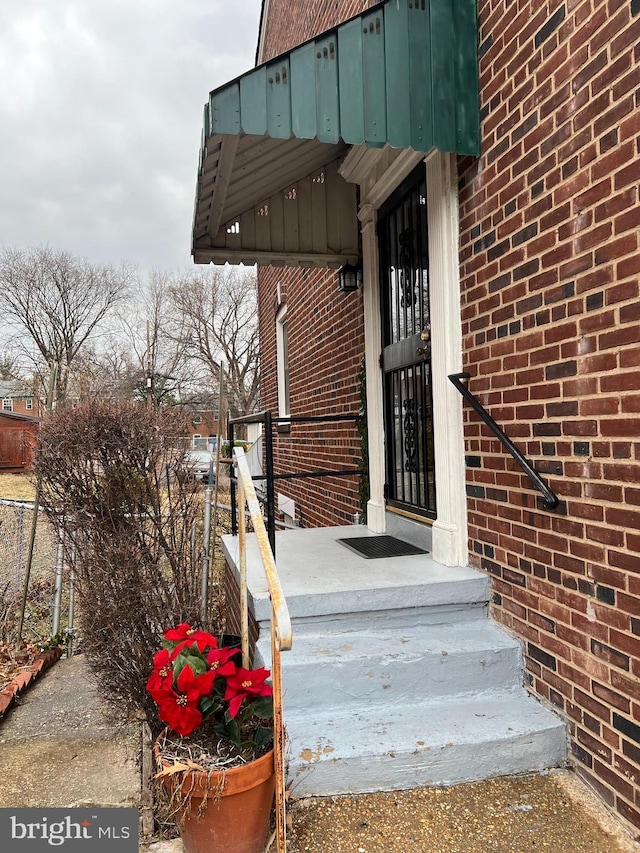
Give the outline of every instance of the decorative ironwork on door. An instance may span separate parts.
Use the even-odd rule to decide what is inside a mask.
[[[398,189],[379,211],[378,226],[381,271],[383,350],[382,357],[385,416],[387,502],[389,506],[432,518],[436,516],[431,379],[431,349],[430,340],[428,244],[425,166],[421,165]]]

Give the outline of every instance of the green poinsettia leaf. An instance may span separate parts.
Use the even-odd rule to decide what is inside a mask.
[[[268,745],[273,739],[273,730],[270,728],[260,726],[256,728],[253,738],[253,745],[258,748]]]
[[[271,696],[266,696],[262,697],[255,697],[257,698],[248,705],[253,715],[257,716],[263,719],[271,719],[273,715],[273,701]]]
[[[173,666],[174,677],[177,679],[178,675],[186,665],[190,666],[195,676],[199,676],[208,671],[208,664],[206,658],[198,651],[196,645],[196,649],[184,647],[175,659]]]
[[[200,710],[204,718],[207,718],[211,716],[221,709],[222,705],[219,697],[213,696],[206,696],[201,699],[200,706]]]
[[[220,720],[215,727],[216,734],[222,738],[226,739],[238,747],[241,746],[240,731],[237,721],[230,717],[227,711],[224,716],[224,719]]]

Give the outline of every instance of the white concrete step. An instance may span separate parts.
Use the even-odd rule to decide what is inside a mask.
[[[312,616],[296,616],[294,611],[292,615],[292,624],[294,636],[301,637],[320,634],[327,635],[331,634],[340,635],[347,632],[367,630],[371,623],[382,616],[388,625],[407,629],[415,626],[448,624],[482,620],[487,617],[488,600],[474,600],[452,604],[437,604],[426,601],[414,590],[405,591],[406,603],[397,595],[388,607],[384,606],[385,596],[379,595],[374,607],[367,610],[347,609],[358,605],[348,596],[344,596],[342,606],[346,609],[328,613],[318,612]],[[260,623],[261,634],[270,631],[269,620],[265,620]],[[296,603],[308,607],[307,602],[301,600]],[[409,606],[408,602],[414,603],[421,602],[414,606]],[[316,605],[319,612],[323,605]],[[358,593],[359,599],[363,598],[362,593]]]
[[[342,537],[367,535],[366,529],[350,527],[289,530],[276,534],[277,547],[276,558],[277,569],[294,627],[294,634],[340,632],[366,626],[372,615],[381,613],[403,625],[438,623],[481,618],[485,615],[491,582],[487,576],[469,567],[447,567],[433,561],[430,554],[367,560],[347,549],[336,540]],[[250,609],[263,634],[267,631],[270,618],[270,604],[256,539],[252,534],[247,539],[247,572]],[[222,545],[228,563],[238,578],[238,537],[223,536]]]
[[[565,731],[561,721],[520,688],[434,702],[401,703],[345,709],[337,692],[333,709],[318,709],[311,704],[293,712],[284,711],[287,740],[288,778],[293,796],[341,794],[445,785],[502,775],[540,770],[563,763],[566,753]]]
[[[418,701],[481,691],[509,689],[520,684],[522,658],[520,644],[487,620],[478,620],[447,625],[423,625],[400,628],[388,625],[381,615],[367,631],[354,631],[324,636],[306,635],[295,638],[292,650],[282,655],[282,676],[286,711],[307,707],[345,706]],[[262,664],[270,666],[269,638],[264,638],[257,644]]]
[[[444,784],[548,768],[562,762],[566,754],[564,726],[560,720],[528,695],[522,686],[521,646],[487,618],[490,578],[469,567],[444,567],[427,554],[367,561],[338,543],[336,538],[363,535],[363,530],[350,527],[289,531],[277,535],[277,567],[293,624],[293,649],[282,656],[285,725],[289,744],[289,777],[294,795],[351,793]],[[247,571],[250,607],[260,630],[256,664],[270,660],[270,604],[255,537],[248,537]],[[237,540],[224,536],[222,546],[237,577]]]

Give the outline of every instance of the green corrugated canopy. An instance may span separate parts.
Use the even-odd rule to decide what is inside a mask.
[[[351,145],[403,148],[425,153],[433,149],[477,156],[480,148],[479,122],[476,0],[388,0],[212,91],[205,112],[193,234],[193,251],[195,262],[266,263],[309,266],[340,266],[357,258],[356,188],[341,177],[338,166]]]

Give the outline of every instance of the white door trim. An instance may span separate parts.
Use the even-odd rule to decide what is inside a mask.
[[[353,157],[351,178],[357,178],[363,200],[358,214],[362,224],[363,282],[370,494],[367,526],[374,533],[385,533],[386,525],[384,492],[385,470],[384,424],[380,354],[382,349],[377,226],[377,210],[391,193],[421,160],[425,161],[429,237],[432,346],[433,408],[438,517],[432,528],[432,551],[434,561],[451,566],[468,565],[467,519],[462,400],[446,377],[461,370],[462,348],[458,238],[458,204],[455,156],[434,151],[425,157],[409,151],[400,153],[382,170],[380,159],[369,159],[370,170],[364,169],[365,159]]]

